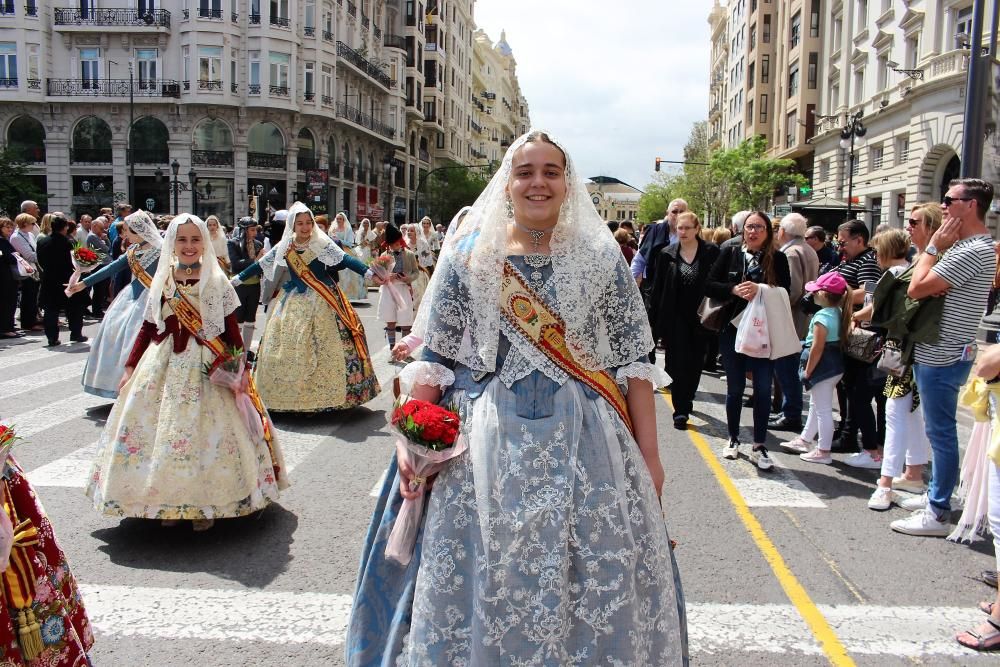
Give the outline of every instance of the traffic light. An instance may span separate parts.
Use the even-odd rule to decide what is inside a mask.
[[[661,158],[657,157],[656,159],[655,157],[655,170],[656,172],[660,172],[661,168]]]

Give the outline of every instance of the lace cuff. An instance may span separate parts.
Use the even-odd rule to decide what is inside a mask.
[[[452,385],[456,381],[453,371],[440,364],[424,361],[416,361],[408,364],[400,371],[399,378],[402,391],[409,394],[413,386],[417,384],[440,387],[442,390]]]
[[[628,384],[628,379],[632,378],[646,380],[652,384],[654,390],[669,385],[672,381],[668,374],[660,367],[650,363],[637,361],[622,367],[618,369],[615,378],[617,383],[627,392]]]

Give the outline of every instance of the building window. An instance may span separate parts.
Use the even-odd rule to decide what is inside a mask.
[[[748,126],[752,126],[754,122],[754,99],[752,98],[747,101],[747,114],[746,114]]]
[[[829,160],[825,159],[820,162],[819,169],[819,180],[824,183],[828,180],[829,176]]]
[[[856,32],[858,33],[867,30],[868,8],[868,0],[857,0],[857,11]]]
[[[16,86],[18,80],[17,57],[17,45],[13,42],[0,43],[0,85],[7,86]]]
[[[757,27],[755,23],[750,29],[749,45],[749,49],[751,52],[755,49],[757,38]]]
[[[967,43],[968,36],[971,35],[973,11],[972,5],[955,11],[955,29],[956,35],[965,34]]]
[[[801,36],[801,11],[798,11],[792,16],[790,24],[790,48],[794,48],[799,44]]]
[[[883,167],[884,149],[881,145],[871,148],[870,162],[872,171],[878,170]]]
[[[769,83],[769,55],[763,55],[761,59],[761,81],[763,85]]]
[[[748,66],[747,75],[748,79],[747,88],[751,90],[754,86],[755,80],[755,62],[750,62]]]
[[[29,82],[29,86],[35,81],[40,82],[40,59],[39,52],[40,46],[36,44],[30,44],[28,47],[28,69],[27,74]]]
[[[217,84],[221,88],[221,65],[222,47],[207,47],[203,46],[199,48],[199,85],[204,89],[213,89]]]
[[[797,61],[790,66],[788,77],[788,97],[790,98],[798,93],[799,85],[799,63]]]
[[[771,37],[771,15],[766,13],[763,17],[762,38],[762,43],[770,43]]]
[[[917,64],[919,60],[919,32],[913,36],[905,40],[905,67],[909,69],[917,69]]]
[[[861,104],[864,97],[864,67],[854,71],[854,89],[853,104]]]
[[[896,143],[896,165],[902,165],[908,161],[909,153],[909,140],[907,136],[897,138]]]
[[[786,116],[786,148],[792,148],[797,142],[798,131],[797,115],[797,111],[793,111]]]
[[[141,90],[155,85],[157,75],[158,49],[136,49],[135,53],[137,68],[138,84]]]
[[[768,95],[763,93],[760,97],[759,112],[759,121],[762,125],[767,123],[768,109],[767,111]]]
[[[269,82],[272,94],[283,95],[288,95],[290,54],[269,52]]]
[[[84,89],[91,88],[96,88],[100,75],[100,48],[82,48],[80,51],[80,57],[82,86]]]
[[[839,106],[840,90],[839,82],[830,86],[830,96],[828,110],[828,114],[830,115],[834,114]]]
[[[304,20],[304,26],[307,30],[307,34],[312,33],[314,34],[315,28],[316,9],[314,0],[313,0],[305,4]]]
[[[289,5],[288,0],[270,0],[270,19],[271,23],[286,26],[288,25],[289,9]]]
[[[332,66],[324,65],[321,71],[321,79],[323,102],[328,104],[332,103],[333,93],[333,83],[334,79]]]
[[[304,66],[304,92],[307,99],[312,99],[315,92],[314,78],[315,78],[315,62],[306,62]]]
[[[260,51],[250,51],[248,54],[249,58],[248,75],[248,82],[249,88],[248,92],[251,94],[260,94],[261,77],[260,58]]]
[[[871,223],[872,228],[876,227],[881,221],[882,197],[873,197],[870,204],[871,216],[870,225]]]
[[[810,52],[808,58],[807,83],[808,89],[813,90],[817,88],[818,66],[818,52]]]
[[[811,0],[810,21],[810,37],[815,38],[819,38],[820,28],[820,18],[821,4],[820,0]]]

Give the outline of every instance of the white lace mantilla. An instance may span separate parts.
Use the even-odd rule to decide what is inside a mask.
[[[661,368],[651,363],[638,361],[619,368],[616,374],[616,383],[627,392],[629,379],[640,379],[649,381],[655,389],[667,386],[672,382],[672,378]]]
[[[399,378],[402,392],[409,394],[414,385],[436,386],[444,389],[455,383],[455,376],[453,371],[438,363],[423,361],[416,361],[408,364],[400,371]]]
[[[296,216],[302,213],[308,213],[310,217],[314,219],[311,210],[304,204],[296,201],[289,209],[284,232],[281,240],[259,260],[258,264],[261,268],[266,279],[273,281],[278,267],[287,267],[286,256],[294,239],[294,223]],[[308,243],[308,248],[320,262],[327,266],[335,266],[342,262],[345,256],[344,250],[324,232],[317,225],[313,224],[311,237]]]

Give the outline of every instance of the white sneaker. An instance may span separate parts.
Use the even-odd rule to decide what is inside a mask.
[[[928,508],[914,513],[909,517],[893,521],[890,525],[891,529],[900,533],[917,536],[944,537],[950,534],[951,528],[948,524],[937,519],[933,511]]]
[[[817,447],[805,453],[800,454],[799,458],[804,461],[819,464],[830,464],[833,460],[829,452],[821,449]]]
[[[907,498],[898,503],[900,507],[906,510],[911,511],[923,510],[927,508],[928,501],[927,493]]]
[[[845,464],[852,467],[866,469],[881,469],[881,461],[875,461],[867,450],[861,450],[863,451],[850,455],[843,460]]]
[[[761,470],[768,470],[773,467],[773,463],[765,446],[761,446],[752,450],[750,456],[750,461],[756,465]]]
[[[736,440],[731,440],[728,444],[723,451],[723,457],[727,459],[734,460],[738,458],[739,450],[739,442]]]
[[[880,511],[888,510],[896,499],[896,495],[892,489],[888,487],[877,486],[868,502],[869,509]]]
[[[780,443],[782,447],[787,449],[801,453],[808,453],[812,448],[812,444],[808,442],[799,436],[789,441]]]
[[[922,481],[913,481],[900,477],[894,477],[892,481],[892,489],[917,494],[922,494],[926,492],[927,488],[927,484]]]

